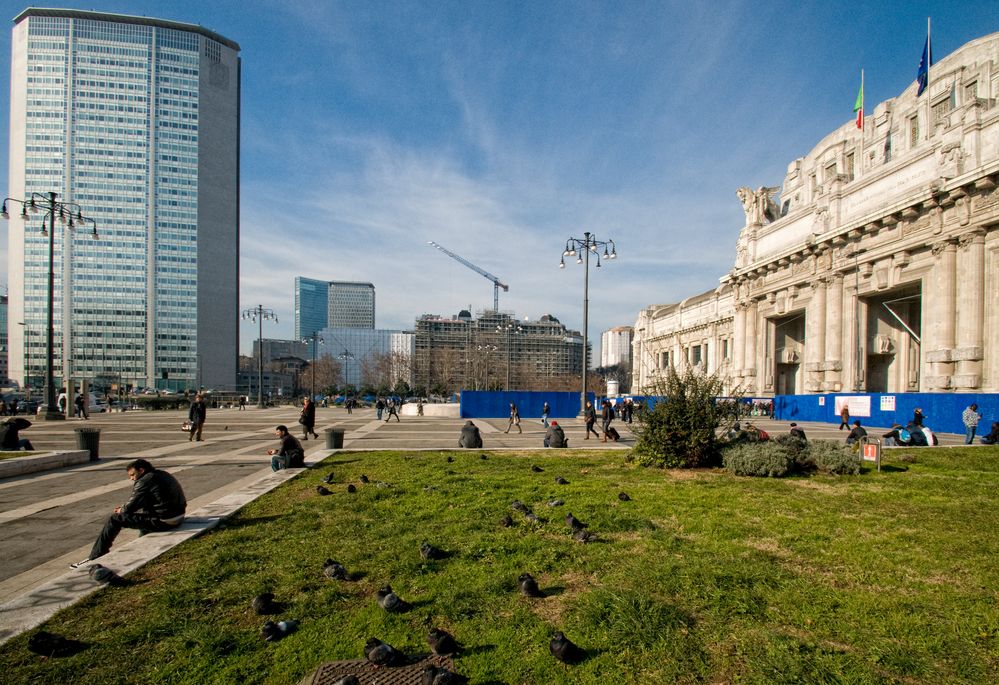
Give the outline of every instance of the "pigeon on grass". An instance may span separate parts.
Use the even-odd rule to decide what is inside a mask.
[[[343,565],[339,562],[332,559],[326,559],[323,568],[323,573],[326,578],[333,580],[349,580],[349,574]]]
[[[378,667],[383,666],[394,666],[403,665],[407,660],[406,655],[390,645],[374,637],[370,637],[366,642],[364,649],[365,658],[372,664]]]
[[[59,658],[73,655],[86,648],[86,644],[48,631],[41,630],[30,636],[28,646],[29,651],[42,656]]]
[[[387,585],[377,591],[376,595],[379,606],[386,611],[392,613],[402,613],[412,609],[411,604],[401,599],[392,589],[390,585]]]
[[[282,639],[296,630],[298,626],[298,622],[294,620],[288,620],[276,622],[270,621],[265,622],[261,629],[261,635],[265,641],[274,642]]]
[[[421,685],[463,685],[469,682],[466,677],[455,673],[445,668],[429,664],[425,665],[421,675]]]
[[[574,533],[584,529],[589,525],[584,523],[575,517],[572,513],[568,513],[565,518],[566,525],[570,527]]]
[[[585,658],[586,652],[572,642],[560,631],[557,631],[549,643],[550,652],[556,659],[570,665],[577,664]]]
[[[618,499],[621,501],[626,502],[631,500],[630,496],[626,493],[621,491],[618,495]]]
[[[425,560],[440,560],[445,559],[451,556],[450,553],[436,547],[424,541],[420,546],[420,555]]]
[[[456,656],[461,651],[461,647],[452,635],[445,631],[437,628],[431,628],[427,635],[427,641],[433,654],[438,657]]]
[[[280,613],[282,609],[281,605],[274,602],[274,595],[268,592],[260,594],[253,598],[251,605],[254,611],[258,615],[266,615]]]
[[[569,481],[560,476],[556,477],[554,482],[559,485],[565,485],[569,484]]]
[[[518,577],[520,592],[525,596],[535,598],[543,598],[547,596],[539,587],[536,581],[530,573],[523,573]]]
[[[332,494],[332,492],[322,485],[317,485],[316,488],[317,493],[321,496],[326,496]]]

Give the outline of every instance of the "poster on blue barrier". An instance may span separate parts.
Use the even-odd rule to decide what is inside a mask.
[[[844,405],[848,410],[851,417],[871,417],[871,407],[870,396],[864,395],[862,396],[839,396],[835,397],[835,415],[841,415]]]

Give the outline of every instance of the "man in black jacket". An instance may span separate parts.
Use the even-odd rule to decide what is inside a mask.
[[[189,414],[190,432],[189,441],[202,441],[202,434],[203,426],[206,420],[207,410],[206,405],[201,394],[197,394],[194,399],[189,408]]]
[[[272,471],[291,468],[304,468],[304,449],[299,441],[291,435],[285,425],[278,425],[275,429],[274,433],[281,441],[279,448],[268,450],[267,454],[272,456],[271,463]]]
[[[479,448],[484,447],[479,429],[471,420],[467,420],[461,430],[460,437],[458,443],[459,447],[468,448]]]
[[[140,529],[140,535],[150,532],[166,531],[177,527],[183,522],[186,509],[186,498],[178,481],[167,472],[155,469],[146,459],[136,459],[127,465],[128,477],[134,482],[130,499],[123,505],[116,508],[105,524],[87,559],[71,565],[74,569],[106,554],[122,528]]]

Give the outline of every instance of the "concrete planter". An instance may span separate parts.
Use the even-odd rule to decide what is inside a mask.
[[[89,451],[85,450],[63,452],[46,453],[0,460],[0,479],[54,469],[89,462],[90,458]]]

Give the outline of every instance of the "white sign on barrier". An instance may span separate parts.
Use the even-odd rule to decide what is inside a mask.
[[[883,412],[893,412],[896,410],[896,406],[895,402],[896,400],[895,396],[891,395],[883,395],[880,399],[880,410]]]

